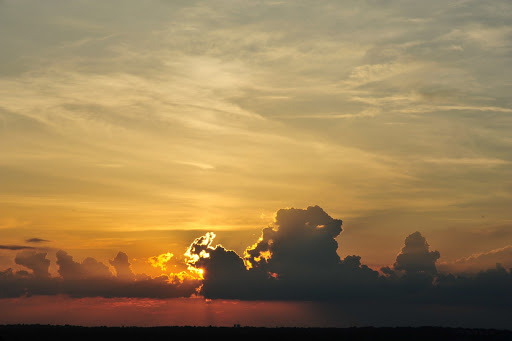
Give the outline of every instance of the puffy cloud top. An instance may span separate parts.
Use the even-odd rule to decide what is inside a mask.
[[[112,276],[112,274],[107,266],[93,258],[89,257],[85,258],[82,263],[75,262],[72,256],[68,255],[65,251],[59,250],[56,255],[57,255],[57,263],[59,266],[59,273],[63,279],[74,279],[97,278],[107,278]]]
[[[401,251],[397,256],[394,266],[395,270],[403,270],[409,273],[422,272],[428,274],[436,274],[437,271],[435,263],[440,257],[440,253],[437,251],[430,251],[429,246],[425,238],[421,234],[420,232],[415,232],[407,237],[405,240],[405,244]]]
[[[311,206],[306,209],[282,209],[277,212],[274,226],[264,228],[258,242],[245,250],[244,258],[218,244],[213,248],[211,234],[197,239],[190,248],[192,265],[204,271],[204,280],[200,292],[206,297],[215,298],[274,299],[329,299],[345,297],[349,293],[342,288],[359,288],[377,285],[378,273],[361,264],[359,256],[348,256],[342,261],[336,252],[338,245],[335,239],[341,232],[342,220],[331,218],[320,206]]]
[[[48,270],[50,265],[50,260],[46,258],[47,253],[38,253],[31,251],[24,251],[17,254],[15,258],[15,263],[24,266],[32,270],[35,277],[40,278],[48,278],[50,275]]]
[[[135,276],[131,268],[131,264],[129,263],[127,254],[123,252],[118,252],[118,253],[114,259],[108,261],[115,268],[117,276],[120,279],[128,280],[132,280]]]
[[[282,276],[296,276],[300,274],[334,266],[339,263],[339,257],[336,252],[338,245],[335,239],[341,232],[342,221],[331,217],[318,206],[311,206],[306,209],[282,209],[277,212],[274,227],[265,228],[259,241],[252,247],[247,249],[244,258],[248,267],[261,268],[268,272]]]

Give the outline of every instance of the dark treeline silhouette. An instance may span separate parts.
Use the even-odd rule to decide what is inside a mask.
[[[20,340],[92,340],[98,341],[105,340],[169,340],[184,337],[188,338],[193,337],[221,337],[225,339],[283,339],[283,337],[334,339],[345,340],[392,340],[396,341],[405,340],[425,341],[462,340],[484,340],[488,341],[499,340],[512,340],[512,331],[489,329],[473,329],[430,327],[399,327],[395,328],[387,327],[378,328],[370,327],[334,328],[274,328],[242,327],[238,325],[231,327],[93,327],[34,325],[5,325],[0,327],[0,341]]]

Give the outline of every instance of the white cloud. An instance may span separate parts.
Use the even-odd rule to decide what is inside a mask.
[[[512,268],[512,245],[507,245],[507,246],[485,252],[478,253],[465,257],[460,258],[452,262],[444,262],[440,264],[440,270],[448,272],[450,271],[455,272],[467,272],[472,273],[484,270],[495,268],[496,264],[500,264],[507,269]]]

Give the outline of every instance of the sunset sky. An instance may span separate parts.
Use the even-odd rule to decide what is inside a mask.
[[[266,250],[256,258],[270,265],[266,272],[277,279],[289,260],[273,265],[269,258],[280,253],[274,240],[292,240],[299,228],[316,225],[330,246],[333,238],[338,244],[326,258],[358,255],[362,264],[380,273],[382,267],[408,272],[414,271],[399,262],[396,255],[407,254],[407,237],[430,245],[424,250],[439,273],[468,274],[501,266],[512,269],[512,3],[505,1],[290,1],[44,0],[0,0],[0,272],[12,268],[12,281],[31,276],[38,280],[36,260],[46,259],[42,277],[67,279],[62,270],[68,255],[81,266],[88,257],[102,264],[94,268],[120,279],[118,264],[130,264],[130,281],[144,275],[148,283],[185,271],[197,281],[204,279],[195,270],[204,259],[184,256],[192,243],[206,252],[233,250],[240,258],[234,262],[250,268],[247,250]],[[297,315],[282,324],[318,325],[337,324],[315,317],[300,298],[275,296],[287,300]],[[20,318],[9,322],[39,321],[26,316],[19,295],[1,294],[0,305],[16,307]],[[81,293],[75,303],[80,306],[124,307],[130,304],[102,298],[94,301]],[[173,323],[162,317],[163,303],[154,297],[144,297],[134,305],[161,307],[157,324]],[[261,304],[277,305],[274,295],[260,294]],[[198,244],[206,232],[215,232],[214,242]],[[214,296],[223,299],[237,299],[255,309],[242,292],[239,297]],[[274,228],[268,244],[261,231],[269,226]],[[65,316],[57,302],[54,323]],[[30,304],[36,307],[49,298],[43,294]],[[190,309],[202,302],[200,298],[191,298]],[[276,320],[259,320],[253,324],[264,325]],[[205,317],[196,324],[211,324]],[[186,306],[180,294],[177,305]]]

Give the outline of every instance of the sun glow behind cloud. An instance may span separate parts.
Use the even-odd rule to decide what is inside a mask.
[[[27,297],[53,296],[59,301],[74,300],[74,306],[103,304],[105,311],[118,312],[120,316],[135,309],[142,309],[173,320],[168,323],[179,324],[182,320],[160,308],[170,302],[179,306],[183,303],[180,298],[188,298],[189,309],[201,309],[195,305],[241,304],[222,319],[206,320],[220,326],[236,317],[237,312],[251,308],[249,302],[261,302],[266,307],[281,307],[285,311],[293,306],[304,306],[294,301],[307,302],[320,310],[323,319],[331,312],[339,312],[350,307],[350,312],[373,324],[383,323],[381,316],[376,320],[366,312],[385,307],[387,319],[391,307],[392,321],[410,325],[410,321],[439,321],[455,314],[460,317],[458,310],[461,303],[472,306],[479,316],[477,326],[501,326],[502,307],[511,299],[505,293],[512,280],[512,273],[500,264],[474,274],[445,273],[438,270],[437,263],[442,254],[431,246],[419,231],[407,236],[394,264],[375,270],[362,263],[360,256],[352,255],[342,259],[337,253],[338,244],[335,239],[342,233],[342,220],[330,217],[320,206],[311,206],[304,209],[288,208],[277,211],[273,225],[262,229],[261,236],[255,244],[246,248],[243,257],[219,244],[213,245],[216,234],[210,231],[194,239],[182,257],[176,257],[175,262],[187,266],[186,270],[153,276],[134,272],[127,254],[120,252],[108,263],[114,268],[115,274],[103,263],[91,257],[78,261],[65,251],[57,251],[58,276],[52,276],[49,272],[50,261],[45,253],[33,248],[20,249],[16,246],[2,245],[2,249],[17,251],[15,262],[26,270],[16,271],[10,268],[0,271],[1,304],[31,305],[31,314],[18,305],[8,321],[19,321],[19,314],[25,314],[25,321],[47,321],[38,312],[38,305],[45,299]],[[473,266],[508,256],[509,247],[469,256],[450,265],[457,267],[461,262]],[[147,262],[165,272],[169,272],[170,262],[175,256],[168,252],[150,258]],[[317,325],[318,320],[311,319],[296,323],[310,326]],[[424,316],[424,305],[429,305],[432,315]],[[103,321],[115,326],[119,319],[112,318]],[[55,304],[46,308],[59,312],[62,307]],[[94,324],[89,318],[82,316],[84,325]],[[474,317],[465,317],[464,323],[474,323]],[[29,238],[40,243],[49,241],[41,238]],[[205,322],[204,318],[196,317],[198,326]],[[147,325],[159,325],[161,320],[153,320]],[[353,307],[364,307],[366,314]],[[282,326],[285,320],[280,318],[276,320]],[[447,270],[448,262],[443,262],[442,267]],[[67,316],[59,321],[69,321]],[[496,308],[489,313],[489,306]],[[441,308],[432,308],[433,303]],[[251,324],[261,323],[256,319]],[[335,325],[343,325],[339,320]],[[474,295],[476,289],[480,295]]]
[[[173,256],[173,254],[169,252],[167,252],[167,253],[152,257],[148,258],[148,262],[154,267],[159,268],[163,271],[167,271],[169,266],[168,264]]]

